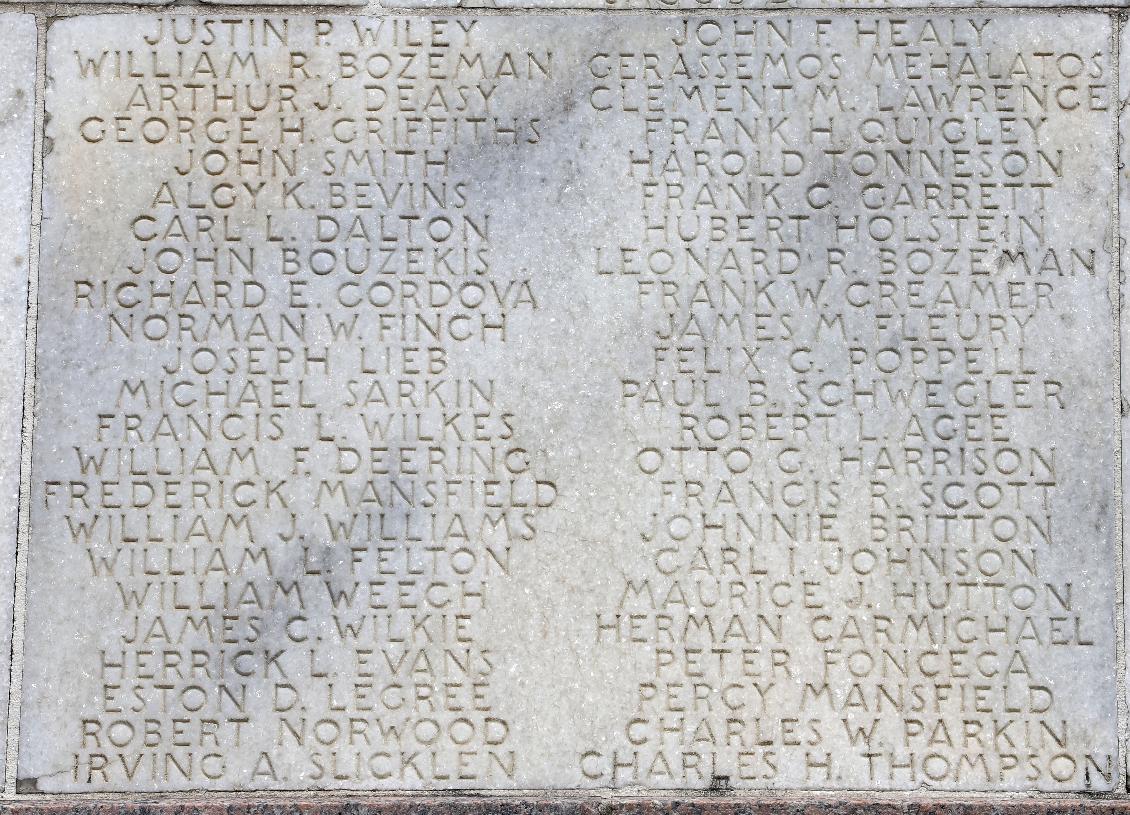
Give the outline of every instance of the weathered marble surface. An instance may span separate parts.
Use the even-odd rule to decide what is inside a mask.
[[[131,0],[131,5],[164,5],[169,4],[173,0]],[[49,0],[31,0],[30,5],[34,6],[41,5],[45,5]],[[82,4],[95,3],[100,0],[74,0],[75,3]],[[0,0],[0,5],[17,2],[21,2],[21,0]]]
[[[367,0],[334,0],[330,2],[323,2],[323,0],[274,0],[270,5],[284,7],[315,6],[337,6],[341,7],[358,6],[363,6],[367,4]],[[263,5],[254,0],[209,0],[203,0],[207,3],[217,5],[244,5],[248,6]]]
[[[33,17],[23,14],[0,14],[0,30],[5,31],[5,47],[0,55],[0,199],[3,203],[3,216],[0,231],[0,323],[4,329],[0,334],[0,732],[5,733],[8,709],[13,599],[20,475],[29,244],[30,229],[36,33]],[[0,756],[0,776],[7,758]]]
[[[822,9],[870,14],[892,8],[894,4],[871,0],[858,0],[848,3],[831,0],[381,0],[383,6],[393,9],[475,10],[479,9],[530,10],[549,9],[553,10],[584,9],[614,11],[675,11],[723,14],[756,11],[779,11],[793,9]],[[1019,3],[1008,0],[978,0],[970,3],[959,0],[906,0],[898,3],[898,8],[974,8],[991,12],[1005,7],[1037,10],[1055,8],[1095,7],[1110,5],[1097,0],[1072,0],[1066,3],[1053,0],[1025,0]]]
[[[1130,148],[1125,137],[1130,124],[1126,105],[1130,93],[1123,78],[1130,67],[1130,59],[1125,50],[1127,43],[1127,33],[1123,30],[1120,46],[1120,83],[1121,99],[1118,122],[1119,134],[1118,148],[1119,166],[1119,226],[1118,235],[1121,271],[1119,284],[1112,296],[1112,303],[1117,303],[1120,322],[1118,326],[1119,340],[1121,344],[1121,375],[1122,391],[1120,397],[1122,456],[1122,473],[1124,481],[1130,465],[1130,450],[1126,447],[1130,438],[1130,391],[1127,386],[1130,369],[1130,361],[1125,350],[1130,339],[1130,324],[1124,312],[1127,294],[1125,270],[1130,259],[1128,252],[1127,238],[1130,234],[1130,177],[1127,162],[1130,157]],[[1126,548],[1130,541],[1124,521],[1122,547],[1123,564],[1130,551]],[[1127,507],[1130,502],[1123,487],[1121,508],[1124,520]],[[1126,632],[1130,634],[1130,611],[1126,611]],[[1123,569],[1123,591],[1130,584]]]
[[[713,19],[636,17],[277,18],[221,24],[118,15],[57,20],[48,33],[48,126],[28,621],[19,778],[39,791],[192,789],[763,788],[1108,790],[1118,781],[1115,662],[1116,424],[1112,303],[1114,90],[1109,19],[1102,15],[827,15]]]

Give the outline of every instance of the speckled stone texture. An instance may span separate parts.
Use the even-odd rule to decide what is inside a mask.
[[[902,14],[365,16],[104,14],[53,20],[48,33],[44,212],[18,791],[44,793],[479,790],[897,790],[1107,792],[1124,786],[1117,717],[1117,391],[1115,325],[1115,84],[1111,18],[1100,13]]]
[[[1130,69],[1130,34],[1123,26],[1120,53],[1120,86],[1122,98],[1120,106],[1118,150],[1119,162],[1119,237],[1121,272],[1117,295],[1120,323],[1119,327],[1121,346],[1121,376],[1122,390],[1120,403],[1122,446],[1122,465],[1123,479],[1122,512],[1124,520],[1130,506],[1130,497],[1125,488],[1125,474],[1130,471],[1130,352],[1130,319],[1126,312],[1128,289],[1126,269],[1130,269],[1130,188],[1130,122],[1130,83],[1126,78]],[[1130,533],[1126,530],[1124,521],[1123,548],[1123,565],[1130,554]],[[1124,595],[1130,584],[1124,568],[1123,573],[1123,585]],[[1130,634],[1130,609],[1125,619],[1126,631]]]
[[[392,9],[403,8],[454,10],[498,9],[511,11],[555,9],[559,10],[576,9],[615,11],[646,10],[700,12],[707,14],[738,14],[751,11],[771,11],[789,9],[844,9],[846,4],[833,0],[382,0],[382,5]],[[1066,3],[1053,0],[1025,0],[1019,3],[1008,0],[979,0],[972,7],[988,11],[1002,7],[1038,9],[1105,6],[1100,0],[1074,0]],[[906,0],[898,6],[919,9],[967,7],[971,4],[956,0]],[[851,8],[864,12],[879,12],[892,5],[872,0],[852,4]]]
[[[0,57],[0,233],[0,411],[0,732],[5,733],[8,709],[14,578],[20,482],[25,344],[31,220],[32,156],[37,30],[30,14],[0,14],[0,29],[4,34]],[[5,766],[5,756],[0,755],[0,774]]]

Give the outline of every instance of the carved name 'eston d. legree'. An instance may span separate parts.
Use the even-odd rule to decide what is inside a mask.
[[[39,791],[314,789],[752,788],[1109,790],[1119,783],[1115,674],[1116,416],[1113,201],[1116,99],[1110,19],[1102,14],[916,16],[837,12],[829,15],[422,17],[104,15],[57,20],[48,29],[45,167],[19,778]]]

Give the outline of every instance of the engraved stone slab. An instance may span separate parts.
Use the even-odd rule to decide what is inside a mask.
[[[21,14],[0,14],[0,28],[5,34],[5,47],[0,56],[0,200],[5,204],[0,240],[0,324],[5,328],[0,334],[0,513],[0,733],[6,733],[9,687],[14,578],[20,481],[26,319],[31,209],[32,157],[37,33],[33,16]],[[0,776],[4,769],[6,756],[0,756]]]
[[[1110,21],[1100,14],[827,15],[688,18],[636,16],[209,18],[107,15],[55,21],[48,39],[48,127],[26,660],[19,776],[25,791],[336,789],[815,789],[1109,790],[1119,784],[1115,682],[1116,376],[1112,305],[1115,100]]]

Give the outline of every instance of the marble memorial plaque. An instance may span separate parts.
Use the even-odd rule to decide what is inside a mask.
[[[822,16],[241,17],[109,15],[58,20],[49,28],[46,154],[28,604],[18,785],[25,791],[583,789],[895,789],[1104,791],[1120,783],[1116,709],[1117,331],[1113,314],[1116,88],[1111,23],[1103,14],[829,14]]]
[[[0,334],[0,509],[0,733],[6,733],[8,705],[17,529],[20,484],[25,345],[31,215],[32,157],[37,30],[30,14],[0,14],[0,27],[5,33],[5,49],[0,55],[0,201],[4,202],[3,227],[0,231],[0,324],[5,328]],[[6,756],[0,756],[0,775],[5,767]]]

